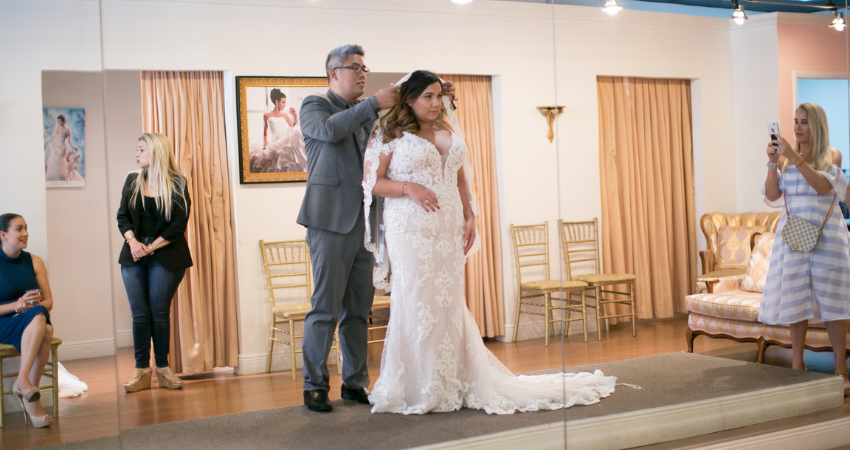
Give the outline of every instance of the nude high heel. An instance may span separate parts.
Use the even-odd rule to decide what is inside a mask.
[[[850,397],[850,386],[848,386],[848,382],[850,382],[850,375],[848,374],[849,370],[848,369],[848,365],[840,368],[838,367],[835,368],[834,373],[836,375],[841,375],[844,380],[844,397]]]
[[[25,426],[27,423],[27,416],[32,423],[34,428],[42,428],[52,425],[53,418],[47,414],[40,416],[34,416],[29,413],[26,408],[24,397],[17,388],[13,388],[13,391],[18,391],[15,394],[21,404],[24,414]]]
[[[24,391],[13,385],[13,393],[20,398],[22,398],[29,402],[37,401],[40,400],[40,388],[35,386],[32,387]]]
[[[163,388],[174,389],[179,389],[183,387],[183,381],[176,376],[170,367],[166,367],[162,368],[157,367],[155,371],[159,387]]]
[[[149,367],[145,369],[134,369],[133,377],[126,383],[124,385],[125,392],[130,393],[146,389],[150,389],[151,385],[152,369]]]

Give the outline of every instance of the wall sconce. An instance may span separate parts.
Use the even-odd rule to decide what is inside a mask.
[[[553,141],[554,135],[553,126],[554,120],[557,115],[562,113],[565,107],[563,106],[538,106],[537,108],[543,116],[547,117],[548,128],[547,137],[550,143]]]

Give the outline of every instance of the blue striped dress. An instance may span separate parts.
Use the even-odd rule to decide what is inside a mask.
[[[837,204],[814,248],[808,252],[793,251],[780,237],[788,216],[784,207],[786,201],[789,213],[800,217],[818,227],[822,225],[833,199],[833,192],[840,200],[844,200],[847,181],[842,171],[835,165],[830,166],[828,172],[820,171],[833,187],[833,191],[820,196],[809,184],[793,164],[780,173],[779,187],[783,194],[777,201],[770,201],[765,196],[765,202],[770,206],[784,208],[778,224],[767,277],[760,308],[759,321],[769,324],[785,325],[813,318],[825,322],[850,318],[850,241],[847,227]]]

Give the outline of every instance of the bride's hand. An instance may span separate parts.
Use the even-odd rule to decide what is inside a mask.
[[[474,216],[473,216],[465,220],[463,227],[464,236],[465,242],[464,255],[468,254],[474,242],[476,234],[475,224],[475,220]]]
[[[436,195],[434,192],[422,185],[417,183],[408,183],[406,190],[406,194],[410,197],[424,209],[430,212],[436,211],[439,207]]]

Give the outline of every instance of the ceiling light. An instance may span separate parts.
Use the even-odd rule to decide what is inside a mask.
[[[733,12],[732,18],[737,25],[743,25],[748,18],[745,13],[745,9],[743,5],[739,5],[735,1],[736,9],[734,13]]]
[[[474,0],[451,0],[453,4],[454,3],[459,4],[465,4],[470,3]]]
[[[617,13],[623,9],[616,0],[607,0],[602,10],[607,13],[612,15]]]
[[[834,28],[841,33],[845,28],[846,24],[843,13],[835,11],[835,17],[830,26]]]

